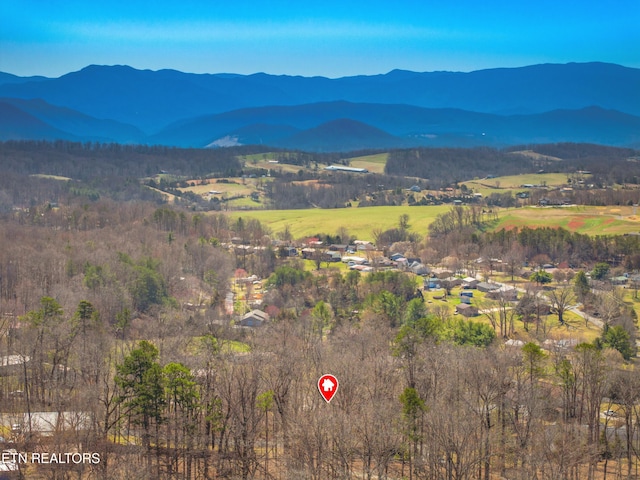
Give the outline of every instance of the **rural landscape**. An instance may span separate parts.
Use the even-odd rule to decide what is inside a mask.
[[[250,146],[203,150],[130,145],[22,140],[2,142],[0,291],[2,308],[0,432],[7,474],[32,478],[363,478],[375,479],[634,478],[638,467],[640,380],[636,368],[640,275],[640,154],[636,149],[573,143],[494,148],[421,148],[328,154]],[[333,373],[341,385],[329,404],[319,395],[317,381],[324,373]],[[71,461],[63,452],[88,452],[100,461]]]
[[[178,2],[23,2],[0,4],[0,480],[623,480],[640,479],[640,56],[640,10],[636,0],[620,0],[612,4],[540,2],[322,2]]]

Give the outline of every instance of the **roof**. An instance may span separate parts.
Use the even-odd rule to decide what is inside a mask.
[[[459,303],[461,304],[456,305],[456,309],[461,310],[477,309],[476,307],[468,304],[463,303]]]
[[[332,165],[325,167],[325,170],[332,171],[342,171],[360,173],[368,173],[368,170],[363,168],[359,168],[343,166],[339,165]]]
[[[23,432],[27,432],[30,430],[33,432],[38,432],[42,435],[50,435],[54,432],[59,431],[76,431],[89,429],[91,425],[91,414],[88,412],[76,411],[66,411],[62,412],[38,412],[11,414],[0,414],[0,423],[5,424],[18,424]]]
[[[30,358],[28,356],[16,355],[9,355],[7,356],[0,357],[0,367],[6,367],[10,366],[21,365],[24,363],[29,362]]]
[[[242,320],[243,320],[251,318],[257,318],[262,321],[268,321],[270,317],[267,313],[257,309],[255,309],[243,315]]]

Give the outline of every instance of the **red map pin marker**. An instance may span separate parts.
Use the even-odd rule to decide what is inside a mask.
[[[318,381],[318,388],[320,393],[327,403],[330,402],[337,391],[339,384],[337,379],[334,375],[328,374],[324,374]]]

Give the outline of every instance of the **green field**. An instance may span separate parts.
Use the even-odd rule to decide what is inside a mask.
[[[515,190],[520,191],[524,190],[521,186],[526,184],[535,185],[545,185],[551,187],[558,187],[567,184],[568,177],[566,173],[545,173],[543,174],[525,174],[492,178],[479,179],[462,182],[470,189],[477,193],[481,193],[485,196],[494,193],[504,193],[509,190],[513,191]]]
[[[271,170],[296,173],[300,170],[311,170],[302,166],[283,163],[270,163],[269,160],[273,160],[277,158],[276,153],[262,153],[260,154],[245,155],[237,157],[241,160],[245,162],[245,166],[249,168],[261,168]],[[349,166],[357,168],[364,168],[373,173],[384,173],[384,169],[388,158],[389,153],[380,153],[378,154],[349,158]],[[323,168],[320,164],[319,169]]]
[[[449,210],[451,206],[383,206],[375,207],[332,209],[269,210],[245,212],[228,212],[229,216],[235,220],[239,217],[248,218],[255,218],[267,226],[274,232],[282,232],[287,224],[294,238],[300,238],[320,233],[335,234],[340,227],[346,227],[349,233],[359,239],[372,241],[374,239],[373,230],[384,230],[397,227],[400,215],[409,214],[410,231],[417,233],[422,237],[428,233],[428,225],[434,220],[436,216]]]
[[[189,180],[188,183],[196,183],[195,185],[187,188],[179,188],[180,191],[190,191],[199,195],[206,195],[211,191],[223,192],[215,195],[222,196],[223,194],[234,195],[250,195],[255,189],[255,179],[245,179],[243,184],[243,179],[238,177],[239,178],[228,178],[228,183],[219,182],[215,180],[209,180],[208,183],[203,184],[196,180]]]
[[[616,206],[598,207],[574,206],[576,207],[531,207],[503,210],[494,229],[511,229],[526,226],[534,228],[539,227],[561,227],[568,230],[589,235],[618,235],[628,233],[634,233],[640,231],[640,217],[634,214],[633,207]]]
[[[227,212],[232,219],[240,217],[257,219],[276,233],[284,230],[287,225],[295,239],[320,233],[335,234],[340,227],[346,227],[350,234],[362,240],[374,240],[373,230],[384,230],[397,227],[399,216],[403,214],[409,214],[410,230],[422,236],[427,234],[429,225],[437,215],[448,211],[452,208],[449,204],[439,206],[392,206],[334,209],[264,210]],[[531,207],[502,210],[496,223],[492,226],[492,230],[520,228],[524,226],[561,228],[589,235],[616,235],[640,232],[640,216],[635,215],[632,207],[617,206],[607,207],[578,207]],[[252,201],[252,207],[260,205]]]
[[[70,181],[71,179],[72,178],[61,176],[56,175],[40,174],[32,174],[29,176],[33,177],[38,178],[50,179],[62,181]]]
[[[276,160],[281,153],[277,154],[272,152],[258,154],[244,155],[239,156],[238,159],[244,162],[245,167],[247,168],[271,170],[279,172],[283,172],[296,173],[300,170],[309,170],[302,166],[284,163],[270,163],[269,160]]]
[[[367,155],[369,156],[356,157],[349,159],[349,166],[356,168],[363,168],[368,170],[370,172],[383,174],[389,154],[387,153],[379,153],[381,154]]]
[[[233,209],[260,209],[264,208],[264,204],[253,200],[249,197],[244,197],[238,198],[226,202],[226,208]]]

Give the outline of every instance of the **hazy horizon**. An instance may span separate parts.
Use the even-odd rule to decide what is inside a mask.
[[[53,76],[49,76],[37,74],[29,75],[18,75],[13,72],[0,70],[0,72],[23,77],[40,77],[53,79],[84,70],[91,67],[114,67],[131,68],[138,71],[160,72],[163,71],[174,71],[187,74],[246,76],[262,74],[278,76],[289,76],[308,77],[304,75],[292,74],[275,74],[268,72],[258,71],[245,74],[234,72],[192,72],[184,71],[173,68],[150,69],[138,68],[136,66],[123,64],[113,64],[109,65],[101,64],[91,64],[72,71],[66,72],[60,75]],[[543,64],[532,64],[510,67],[489,67],[485,69],[481,69],[465,71],[457,70],[445,70],[419,71],[403,69],[393,69],[388,71],[371,74],[365,74],[347,75],[340,77],[330,77],[319,75],[314,77],[323,77],[331,79],[335,79],[356,76],[366,76],[385,75],[397,70],[402,71],[409,71],[417,73],[435,73],[439,72],[458,73],[471,73],[483,70],[524,68],[539,65],[557,65],[580,64],[591,64],[606,63],[619,66],[625,68],[639,68],[625,65],[608,62],[593,61],[577,62],[556,63],[550,62]]]
[[[192,73],[231,73],[244,75],[262,72],[275,75],[321,76],[335,78],[347,76],[383,74],[395,69],[420,72],[441,71],[468,72],[491,68],[511,68],[544,63],[605,62],[640,69],[640,50],[632,46],[640,44],[640,3],[634,0],[624,0],[605,6],[598,2],[583,2],[580,7],[544,0],[533,5],[494,0],[480,4],[466,0],[453,4],[441,1],[424,4],[401,0],[391,6],[385,2],[325,2],[321,5],[247,1],[224,4],[187,0],[177,5],[173,2],[115,1],[108,4],[95,4],[72,0],[60,5],[27,0],[19,3],[3,2],[0,6],[0,71],[22,76],[58,77],[91,65],[127,65],[140,70],[172,69]]]

